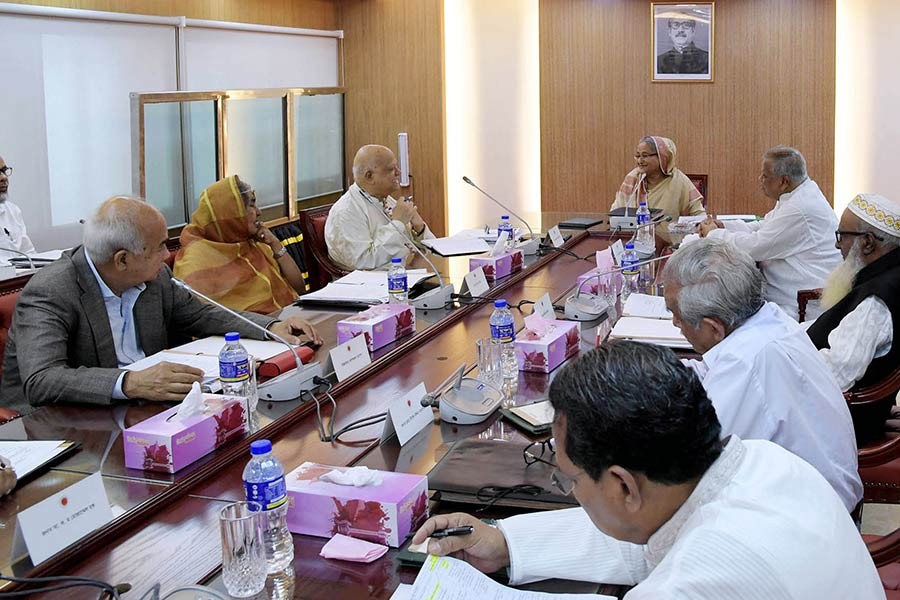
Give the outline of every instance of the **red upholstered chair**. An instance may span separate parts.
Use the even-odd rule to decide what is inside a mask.
[[[799,313],[798,322],[804,322],[806,316],[807,306],[810,301],[817,300],[821,298],[822,291],[821,287],[816,289],[798,290],[797,294],[798,310]]]
[[[703,197],[701,201],[703,207],[706,210],[709,202],[707,195],[708,191],[707,184],[708,186],[708,175],[704,174],[685,174],[688,178],[698,190]]]
[[[0,296],[0,376],[2,376],[2,364],[9,332],[16,303],[18,299],[21,289],[7,291]],[[0,423],[4,423],[20,416],[18,412],[5,408],[0,408]]]
[[[348,273],[340,268],[329,258],[324,233],[325,223],[332,204],[300,210],[299,213],[299,223],[311,261],[309,265],[310,278],[309,279],[312,291],[322,288],[328,283]]]
[[[900,528],[884,536],[870,535],[862,535],[876,566],[884,587],[887,600],[900,600]]]
[[[900,432],[886,430],[883,438],[867,444],[858,451],[859,472],[864,485],[864,502],[900,504]],[[890,375],[877,384],[854,391],[845,392],[845,397],[853,410],[892,400],[900,390],[900,365]]]

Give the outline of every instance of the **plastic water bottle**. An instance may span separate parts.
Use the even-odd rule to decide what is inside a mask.
[[[637,211],[637,223],[639,228],[636,233],[636,243],[648,252],[655,248],[655,227],[651,222],[651,215],[646,203],[647,202],[642,200]]]
[[[258,395],[255,383],[251,370],[252,369],[250,356],[245,348],[240,342],[240,334],[236,332],[230,332],[225,335],[226,343],[218,355],[220,381],[225,395],[237,396],[247,398],[248,407],[248,413],[255,411]]]
[[[503,231],[506,231],[508,234],[506,245],[507,248],[513,247],[515,243],[513,236],[513,228],[510,221],[510,217],[507,215],[502,215],[500,222],[497,227],[497,237],[499,238]]]
[[[392,263],[388,273],[388,284],[389,298],[391,303],[402,303],[404,304],[408,302],[408,290],[407,273],[400,257],[392,258]]]
[[[265,513],[264,542],[268,573],[277,573],[291,566],[294,556],[293,540],[286,521],[288,501],[283,465],[272,455],[272,443],[264,439],[251,442],[250,449],[252,458],[245,467],[242,475],[247,500],[260,503]]]
[[[506,300],[501,299],[494,302],[495,309],[489,319],[492,343],[500,345],[500,362],[501,372],[504,379],[518,378],[518,367],[515,355],[515,341],[514,318],[507,305]]]
[[[640,273],[638,265],[639,260],[634,247],[634,243],[628,242],[625,246],[625,251],[622,256],[621,267],[622,267],[623,283],[621,293],[621,300],[624,305],[631,293],[638,292],[639,275]]]

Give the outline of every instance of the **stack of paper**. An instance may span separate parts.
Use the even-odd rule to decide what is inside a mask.
[[[465,237],[453,236],[451,237],[428,239],[422,240],[422,244],[430,248],[436,253],[442,256],[457,256],[475,254],[481,254],[489,251],[490,247],[486,241],[478,237]]]
[[[614,327],[610,337],[617,339],[626,339],[662,345],[674,348],[691,349],[691,345],[678,328],[674,326],[672,320],[622,316]]]
[[[301,296],[300,303],[310,302],[368,304],[372,305],[386,303],[390,300],[387,285],[387,271],[364,271],[356,270],[335,281],[330,283],[320,290]],[[425,269],[408,269],[407,274],[408,289],[410,289],[421,281],[434,275]]]
[[[623,316],[638,317],[654,319],[667,319],[671,320],[673,316],[666,306],[664,297],[635,293],[631,293],[628,298],[623,309]]]

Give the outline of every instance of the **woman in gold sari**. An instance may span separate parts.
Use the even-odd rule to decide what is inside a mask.
[[[192,214],[191,223],[183,229],[180,237],[181,247],[175,259],[174,274],[203,293],[231,308],[266,314],[290,305],[305,288],[301,271],[276,236],[259,220],[260,214],[252,188],[234,175],[217,182],[206,189],[201,195],[198,209]]]
[[[637,166],[626,176],[617,193],[611,210],[622,207],[637,208],[641,200],[646,200],[649,209],[661,209],[663,214],[672,218],[673,222],[677,222],[679,216],[696,215],[706,213],[701,202],[702,196],[687,176],[675,166],[676,160],[676,148],[672,139],[656,136],[648,136],[641,139],[636,149],[634,157]]]

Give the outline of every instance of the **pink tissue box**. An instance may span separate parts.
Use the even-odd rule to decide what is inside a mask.
[[[523,266],[523,254],[521,250],[509,250],[502,254],[494,256],[484,255],[469,258],[469,267],[470,271],[482,267],[486,280],[491,281],[495,281],[521,270]]]
[[[595,277],[581,289],[583,293],[591,293],[597,295],[599,294],[599,283],[601,278]],[[576,290],[584,281],[593,276],[606,271],[601,271],[596,267],[578,277]],[[618,272],[610,275],[609,277],[610,281],[615,283],[617,293],[621,291],[622,283],[622,274]]]
[[[173,407],[124,430],[125,465],[129,468],[173,473],[192,463],[233,439],[242,438],[248,428],[246,414],[245,399],[236,397],[211,394],[203,394],[204,398],[210,410],[203,414],[194,415],[181,422],[168,420],[178,412],[178,406]]]
[[[526,327],[516,335],[515,352],[519,370],[549,373],[568,358],[578,353],[579,347],[580,328],[578,323],[569,321],[553,320],[544,334],[540,335]]]
[[[370,352],[380,348],[400,338],[414,333],[416,324],[415,311],[412,306],[405,304],[379,304],[337,323],[337,335],[338,345],[360,335],[365,335],[367,346]]]
[[[287,516],[287,525],[290,532],[329,538],[338,533],[393,547],[399,547],[410,533],[414,532],[428,517],[427,488],[427,476],[381,471],[383,480],[380,485],[355,487],[335,484],[318,480],[319,476],[339,468],[306,461],[286,476],[289,506]]]

